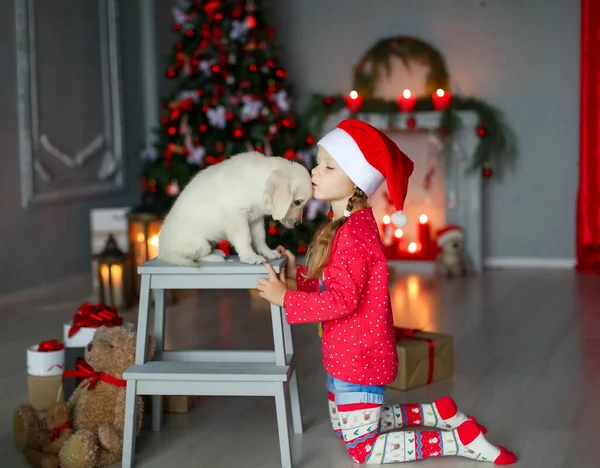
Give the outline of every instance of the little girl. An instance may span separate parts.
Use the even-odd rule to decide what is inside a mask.
[[[388,269],[377,225],[367,200],[385,180],[397,211],[391,219],[400,228],[408,221],[402,211],[413,163],[386,135],[364,122],[348,118],[318,142],[317,166],[312,171],[314,199],[330,201],[334,217],[318,231],[307,253],[307,267],[296,266],[295,257],[283,248],[278,249],[289,258],[288,266],[279,279],[267,263],[271,279],[260,279],[258,286],[260,295],[272,303],[284,307],[289,324],[321,322],[323,363],[328,376],[330,418],[334,431],[344,442],[350,456],[359,464],[379,464],[404,462],[433,457],[453,455],[502,464],[513,464],[517,457],[505,448],[492,445],[484,438],[481,426],[458,410],[453,400],[447,396],[429,404],[415,404],[383,406],[386,385],[394,381],[398,370],[394,328],[388,285]],[[405,431],[396,430],[408,426],[423,426],[437,430]],[[297,291],[287,289],[285,275],[297,281]]]

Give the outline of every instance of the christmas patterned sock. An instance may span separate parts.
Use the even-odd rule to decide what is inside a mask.
[[[381,408],[381,404],[365,403],[357,403],[355,404],[341,404],[337,405],[338,414],[342,432],[342,437],[351,458],[357,463],[364,464],[370,455],[372,450],[373,445],[379,435],[379,429]]]
[[[383,434],[403,427],[434,427],[439,429],[450,430],[455,429],[461,425],[464,421],[471,420],[477,422],[474,418],[467,416],[458,410],[457,406],[452,398],[445,396],[429,404],[414,404],[384,405],[381,412],[381,421],[380,430]],[[480,426],[484,434],[488,431],[482,426]]]
[[[337,406],[335,402],[335,397],[332,392],[328,392],[328,397],[329,411],[332,427],[335,433],[339,438],[343,440],[342,430],[339,417]]]
[[[515,463],[517,459],[515,455],[503,447],[498,447],[491,444],[486,440],[477,424],[472,421],[466,421],[453,431],[397,431],[379,435],[371,449],[371,455],[366,458],[365,464],[376,464],[399,463],[413,461],[442,456],[460,456],[480,461],[492,462],[501,465],[505,465]]]

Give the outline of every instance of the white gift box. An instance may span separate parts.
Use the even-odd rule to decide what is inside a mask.
[[[58,376],[62,375],[64,371],[65,355],[65,350],[63,349],[55,351],[41,352],[38,351],[39,345],[35,344],[27,349],[27,371],[30,376]]]
[[[63,340],[65,347],[72,348],[80,348],[85,347],[92,341],[95,334],[97,328],[85,327],[81,327],[73,336],[69,337],[69,331],[72,325],[72,321],[69,321],[63,324]]]

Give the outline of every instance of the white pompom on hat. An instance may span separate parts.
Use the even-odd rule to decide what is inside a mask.
[[[408,219],[403,210],[408,187],[408,180],[414,169],[414,164],[387,135],[365,122],[354,119],[346,119],[317,143],[329,153],[357,187],[361,189],[368,197],[372,196],[383,182],[387,182],[388,189],[396,210],[391,217],[391,221],[398,227],[403,227],[407,224]]]

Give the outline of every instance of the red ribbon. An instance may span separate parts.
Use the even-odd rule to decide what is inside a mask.
[[[76,366],[76,370],[65,370],[64,375],[65,378],[73,377],[76,378],[89,379],[87,390],[90,390],[100,381],[119,387],[126,387],[127,382],[123,379],[117,378],[107,373],[95,371],[86,361],[79,361]]]
[[[405,339],[413,340],[424,341],[428,343],[428,376],[427,384],[430,384],[433,380],[434,365],[435,353],[435,345],[432,339],[421,337],[414,336],[418,332],[423,332],[423,330],[417,329],[412,329],[395,327],[395,332],[396,340]]]
[[[58,438],[60,437],[61,432],[62,432],[71,427],[69,422],[67,422],[58,428],[53,429],[51,434],[50,441],[52,442]]]
[[[54,340],[49,340],[41,342],[38,346],[38,352],[51,352],[58,351],[64,349],[64,345],[61,340],[56,339],[52,339]]]
[[[119,326],[123,324],[123,318],[118,316],[116,308],[107,306],[104,304],[93,305],[87,302],[80,306],[73,318],[73,323],[68,333],[68,337],[71,337],[77,333],[82,327],[91,328],[97,328],[101,326],[110,327]]]

